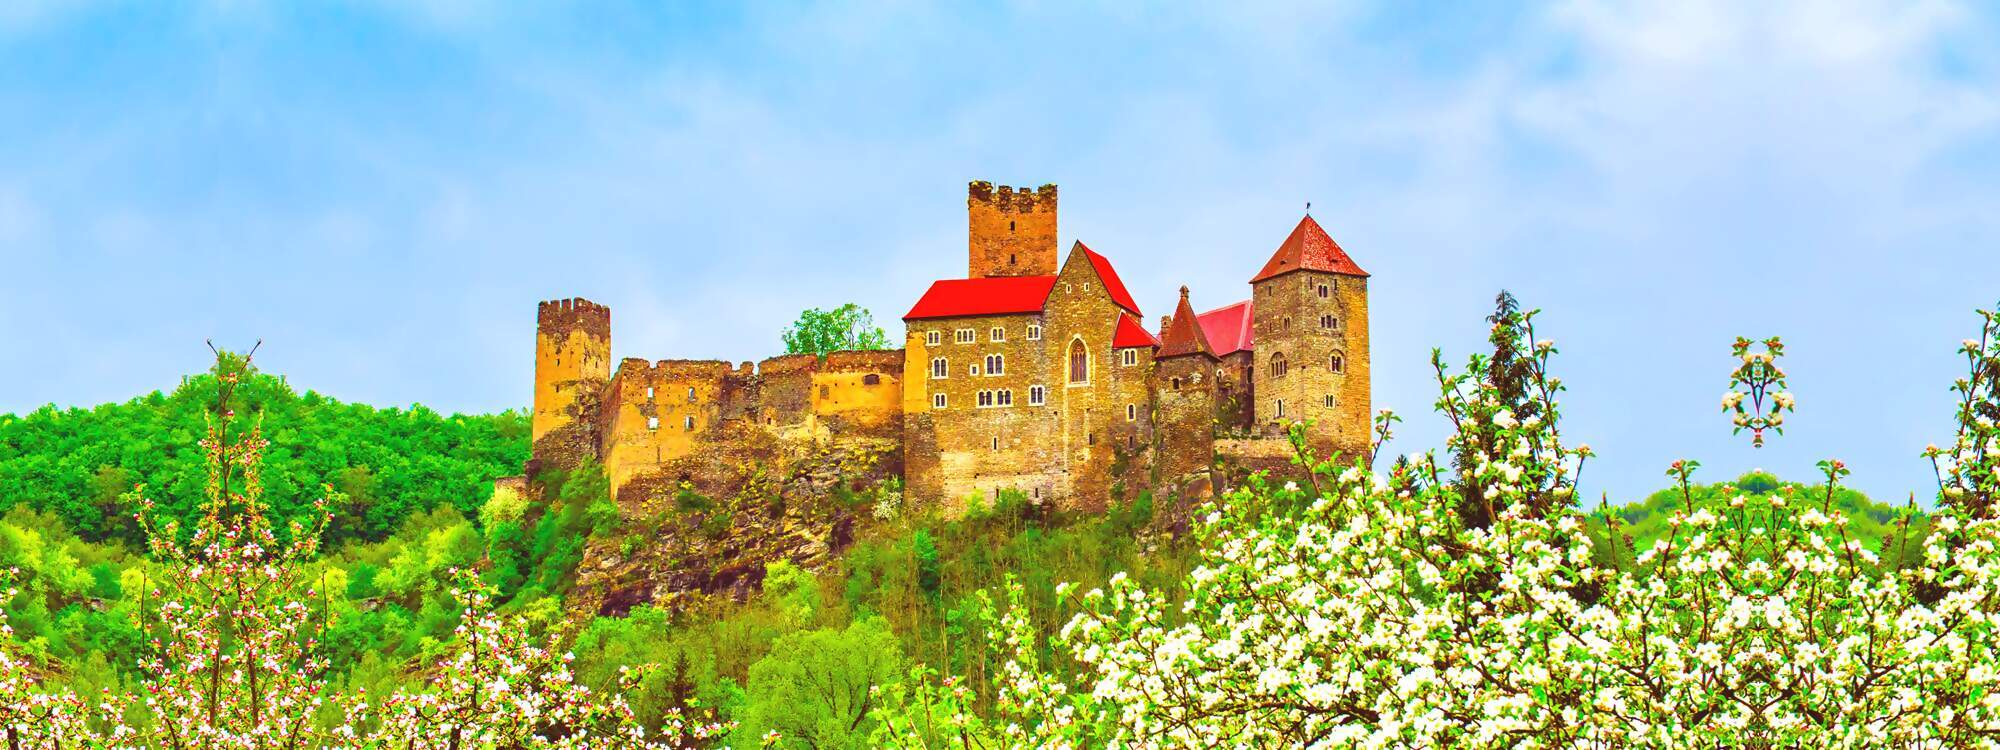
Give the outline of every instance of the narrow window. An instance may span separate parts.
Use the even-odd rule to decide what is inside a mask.
[[[934,358],[931,363],[931,375],[933,379],[943,379],[948,377],[948,360],[945,358]]]
[[[933,394],[933,408],[938,409],[942,409],[946,407],[947,401],[947,396],[943,393]]]
[[[982,390],[977,392],[977,405],[980,407],[989,407],[993,405],[993,391]]]
[[[1317,288],[1318,297],[1325,299],[1330,296],[1330,289],[1328,285],[1324,284],[1320,284]]]
[[[1275,415],[1281,418],[1285,416],[1285,404],[1284,400],[1280,399],[1276,401],[1275,410]]]
[[[925,341],[927,346],[937,346],[941,344],[941,332],[933,330],[925,333]]]
[[[1004,355],[988,355],[985,359],[986,374],[989,376],[996,376],[1004,374]]]
[[[1334,317],[1330,315],[1322,315],[1320,318],[1320,328],[1327,330],[1332,330],[1335,326]]]
[[[980,366],[978,363],[969,364],[969,374],[972,376],[978,376],[980,373]]]
[[[1334,373],[1340,373],[1344,372],[1344,361],[1341,353],[1335,353],[1330,356],[1329,363],[1330,371]]]
[[[1074,384],[1087,383],[1089,378],[1089,371],[1088,356],[1082,341],[1078,339],[1072,341],[1069,354],[1069,381]]]
[[[1029,393],[1029,404],[1037,406],[1045,404],[1045,396],[1046,392],[1044,386],[1038,385],[1030,386]]]
[[[1028,324],[1027,329],[1026,338],[1029,340],[1040,340],[1042,336],[1042,330],[1040,324]]]
[[[997,392],[996,403],[999,406],[1012,406],[1011,389],[1002,389]]]
[[[684,430],[692,431],[695,427],[695,420],[693,416],[688,416],[684,418]]]
[[[648,431],[657,430],[659,425],[659,421],[658,417],[648,417],[646,422]]]
[[[1096,441],[1095,438],[1096,437],[1094,433],[1089,433],[1087,436],[1087,445],[1094,445]]]
[[[1128,404],[1126,407],[1126,415],[1128,422],[1136,421],[1136,404]]]
[[[1171,388],[1177,391],[1181,389],[1181,379],[1177,377],[1171,379]]]
[[[648,401],[654,400],[655,396],[655,388],[649,385],[646,389],[646,397]]]
[[[1326,408],[1334,408],[1336,403],[1336,397],[1330,394],[1325,396],[1323,403]]]
[[[1292,320],[1290,316],[1285,316],[1282,320],[1282,330],[1287,331],[1291,330],[1292,326]]]
[[[1016,222],[1010,219],[1009,226],[1009,231],[1011,232],[1015,231],[1016,227]]]
[[[696,392],[694,387],[689,387],[687,391],[687,402],[691,404],[696,402]]]
[[[1124,366],[1131,366],[1136,364],[1137,357],[1136,356],[1137,352],[1136,349],[1128,348],[1122,351],[1121,364]]]
[[[990,329],[990,340],[993,342],[1005,342],[1005,328],[997,326]]]
[[[973,329],[967,328],[955,330],[955,339],[956,343],[965,344],[973,343],[975,339],[975,333]]]
[[[996,451],[999,450],[1000,444],[999,438],[995,435],[992,439],[992,450]],[[996,490],[996,496],[997,494],[997,488]]]

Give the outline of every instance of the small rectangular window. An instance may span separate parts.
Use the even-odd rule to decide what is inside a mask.
[[[947,395],[943,393],[933,394],[933,408],[938,409],[942,409],[946,407],[947,401]]]
[[[969,374],[972,376],[976,376],[980,375],[980,366],[978,363],[969,364]]]
[[[1336,399],[1334,395],[1326,395],[1324,398],[1324,406],[1328,408],[1333,408],[1336,403]]]
[[[1136,421],[1136,404],[1128,404],[1126,407],[1126,416],[1128,421]]]
[[[927,346],[937,346],[941,344],[941,332],[933,330],[925,333],[925,342]]]
[[[692,431],[695,427],[695,420],[693,416],[688,416],[684,418],[684,430]]]
[[[1318,297],[1325,299],[1330,296],[1330,289],[1328,285],[1324,284],[1320,284],[1317,288]]]
[[[1036,406],[1043,405],[1045,401],[1046,390],[1044,386],[1038,385],[1030,386],[1029,393],[1029,405]]]
[[[658,417],[648,417],[646,422],[647,428],[649,431],[658,429],[659,423]]]
[[[1040,324],[1030,324],[1027,326],[1026,337],[1030,341],[1042,339],[1042,330]]]
[[[1005,342],[1005,328],[996,326],[990,329],[990,340],[993,342]]]
[[[655,394],[655,390],[653,386],[648,386],[645,393],[647,400],[650,401],[654,400]]]

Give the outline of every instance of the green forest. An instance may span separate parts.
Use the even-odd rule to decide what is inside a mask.
[[[642,605],[617,618],[565,608],[575,570],[591,542],[628,543],[637,519],[622,519],[596,466],[543,474],[540,498],[492,492],[493,479],[519,473],[530,447],[526,414],[444,415],[425,408],[378,409],[293,390],[281,376],[248,370],[233,407],[257,419],[270,444],[264,459],[265,494],[274,515],[306,515],[320,498],[332,499],[322,554],[307,571],[321,597],[311,605],[330,622],[323,646],[339,688],[382,693],[418,679],[412,670],[451,638],[461,610],[449,593],[455,571],[476,570],[506,611],[539,628],[567,628],[578,677],[595,689],[613,690],[628,667],[651,667],[629,696],[640,719],[651,723],[676,710],[734,723],[731,745],[748,746],[775,729],[794,747],[868,747],[876,694],[916,675],[963,675],[975,686],[992,682],[989,641],[997,592],[1016,582],[1040,632],[1054,632],[1074,611],[1057,586],[1099,587],[1118,573],[1172,596],[1194,564],[1196,553],[1144,493],[1092,516],[1054,512],[1009,493],[951,520],[895,506],[893,481],[838,502],[873,504],[849,549],[820,571],[779,562],[768,565],[760,593],[747,601],[698,596],[676,599],[673,608]],[[187,376],[177,388],[90,409],[48,409],[0,418],[0,567],[14,569],[17,590],[4,605],[21,653],[82,694],[131,690],[145,643],[135,618],[157,566],[148,556],[132,503],[143,494],[166,516],[197,508],[205,475],[199,438],[223,368],[247,366],[227,357],[214,371]],[[1666,518],[1679,505],[1729,496],[1818,498],[1822,489],[1755,472],[1731,482],[1665,490],[1643,501],[1590,515],[1602,558],[1625,559],[1669,533]],[[1830,501],[1856,519],[1855,530],[1888,559],[1909,534],[1897,511],[1841,488]]]

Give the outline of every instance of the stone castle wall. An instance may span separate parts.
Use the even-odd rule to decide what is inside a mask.
[[[1058,266],[1058,241],[1057,228],[1058,191],[1055,185],[1045,185],[1032,191],[1005,186],[996,187],[990,182],[976,181],[969,184],[968,193],[969,241],[968,278],[1003,276],[1042,276],[1056,274]]]

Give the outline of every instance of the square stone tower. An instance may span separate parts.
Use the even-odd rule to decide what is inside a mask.
[[[969,263],[968,278],[1049,276],[1058,273],[1057,187],[1051,183],[1032,190],[995,185],[985,181],[972,181],[968,190],[969,240]]]
[[[1367,275],[1311,217],[1306,215],[1252,281],[1253,295],[1255,421],[1260,429],[1273,432],[1290,422],[1312,420],[1309,442],[1322,458],[1337,452],[1350,459],[1368,447],[1372,408],[1370,383]]]

